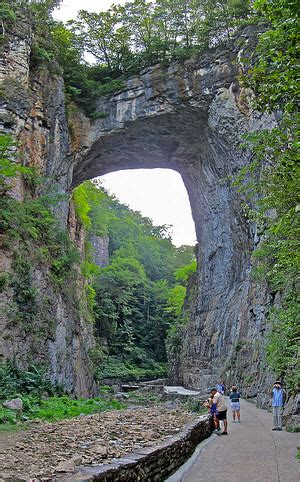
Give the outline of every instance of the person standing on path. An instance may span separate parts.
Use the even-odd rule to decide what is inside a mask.
[[[216,388],[211,389],[211,393],[213,396],[213,401],[212,408],[216,407],[216,418],[214,422],[215,424],[215,429],[214,433],[216,433],[219,435],[226,435],[228,434],[227,429],[227,406],[225,402],[225,400],[223,396],[220,392],[218,392]],[[224,429],[222,433],[220,433],[219,424],[220,421],[223,421],[224,425]]]
[[[283,410],[286,398],[286,393],[284,389],[282,387],[282,382],[280,381],[276,381],[273,386],[272,395],[273,418],[274,422],[274,428],[272,428],[273,432],[274,430],[281,431],[282,429],[282,418]]]
[[[233,423],[235,423],[237,416],[237,420],[239,424],[240,422],[240,394],[237,390],[237,388],[234,384],[234,386],[232,386],[230,396],[230,406],[233,416]]]
[[[216,385],[216,387],[217,391],[223,395],[224,395],[225,391],[225,385],[223,381],[222,381]]]

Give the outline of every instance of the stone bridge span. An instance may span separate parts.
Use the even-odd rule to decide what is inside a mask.
[[[240,198],[226,179],[249,161],[249,153],[241,150],[239,146],[243,132],[267,126],[271,120],[253,112],[249,104],[250,93],[239,84],[240,67],[237,59],[243,54],[236,46],[230,51],[215,51],[166,68],[159,65],[149,68],[129,80],[122,90],[98,101],[97,109],[104,117],[90,123],[82,114],[73,116],[73,127],[76,133],[74,148],[72,186],[77,186],[82,181],[114,171],[137,168],[169,168],[178,171],[181,175],[188,193],[197,234],[198,246],[197,296],[191,308],[191,314],[182,343],[173,361],[173,377],[182,383],[197,388],[204,388],[213,383],[226,364],[230,364],[237,340],[242,337],[254,336],[261,327],[263,309],[257,307],[264,303],[264,294],[258,294],[250,279],[250,254],[253,248],[254,233],[243,215]],[[244,49],[249,40],[246,36],[243,40]]]
[[[271,125],[271,119],[253,112],[249,104],[250,93],[239,84],[240,59],[252,53],[256,36],[255,29],[248,26],[232,46],[225,49],[218,48],[188,60],[165,67],[158,65],[145,70],[127,81],[123,89],[99,100],[97,110],[103,117],[91,122],[77,108],[69,109],[66,117],[63,79],[48,72],[47,68],[37,69],[31,63],[32,34],[30,25],[25,22],[5,45],[0,73],[4,79],[5,94],[3,128],[20,142],[23,163],[36,166],[49,182],[58,184],[61,193],[69,192],[82,181],[117,170],[140,168],[171,168],[181,173],[189,196],[198,240],[198,272],[193,282],[194,288],[189,309],[189,320],[184,330],[181,344],[173,354],[173,380],[182,384],[201,389],[211,385],[222,372],[240,384],[243,394],[255,395],[258,386],[264,387],[267,374],[261,363],[266,328],[264,314],[268,298],[265,290],[257,287],[250,279],[251,268],[250,255],[257,240],[254,230],[244,218],[239,195],[231,188],[227,178],[250,160],[249,153],[238,148],[243,132]],[[41,340],[38,347],[33,335],[39,328],[39,320],[35,321],[34,329],[25,338],[20,326],[12,326],[8,315],[0,318],[0,356],[7,358],[17,357],[26,365],[27,356],[36,350],[35,360],[47,363],[53,380],[63,384],[78,395],[90,395],[93,387],[88,351],[93,345],[92,329],[73,304],[62,296],[56,296],[45,266],[33,266],[35,286],[41,300],[51,300],[50,319],[55,321],[55,331]],[[84,238],[69,203],[64,200],[59,213],[62,222],[69,220],[69,232],[83,250]],[[0,263],[7,272],[12,272],[12,254],[3,250],[0,257]],[[23,199],[27,188],[19,180],[14,187],[14,197]],[[11,291],[0,295],[4,304],[14,295]]]

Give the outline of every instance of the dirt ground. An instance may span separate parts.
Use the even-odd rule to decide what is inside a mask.
[[[154,407],[135,408],[118,411],[105,412],[52,423],[37,422],[32,424],[29,430],[0,435],[0,477],[4,480],[9,478],[15,480],[49,480],[53,477],[73,472],[78,465],[91,466],[110,462],[115,458],[119,458],[138,449],[156,445],[168,437],[180,432],[184,425],[197,416],[180,409],[169,409],[162,405],[158,405]]]

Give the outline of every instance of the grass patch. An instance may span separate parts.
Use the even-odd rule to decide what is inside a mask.
[[[3,434],[6,434],[12,432],[16,432],[28,429],[29,427],[30,426],[26,423],[22,423],[14,424],[10,423],[6,423],[4,424],[0,424],[0,437],[2,433]]]
[[[11,410],[2,406],[0,406],[0,426],[1,424],[5,424],[7,423],[13,425],[17,423],[17,415],[15,410]]]
[[[54,422],[59,420],[72,418],[81,415],[87,415],[100,412],[114,410],[126,409],[126,405],[114,399],[106,400],[102,398],[84,399],[73,399],[66,395],[64,396],[56,396],[43,399],[33,396],[21,396],[24,405],[23,412],[11,410],[0,406],[0,427],[5,431],[15,430],[22,426],[26,428],[26,423],[22,424],[24,418],[28,420],[40,420]]]
[[[38,367],[33,365],[26,371],[19,369],[11,360],[0,364],[0,427],[7,427],[1,431],[9,431],[21,425],[29,420],[42,420],[52,422],[64,419],[110,410],[117,410],[125,408],[125,405],[111,397],[108,399],[104,396],[107,391],[111,392],[110,388],[106,386],[102,387],[101,397],[88,399],[75,399],[63,393],[60,386],[51,385],[44,367]],[[16,397],[21,398],[23,405],[23,410],[19,411],[8,409],[2,405],[4,401]]]
[[[298,427],[286,427],[286,431],[292,433],[298,433],[300,432],[300,428]],[[299,449],[300,451],[300,448]]]
[[[73,399],[67,396],[63,396],[61,397],[51,397],[45,400],[32,399],[30,400],[27,399],[23,400],[25,409],[24,414],[31,420],[38,419],[52,422],[65,419],[76,417],[80,415],[84,415],[111,410],[119,410],[125,408],[125,405],[116,400],[112,400],[108,401],[100,398],[86,399]]]

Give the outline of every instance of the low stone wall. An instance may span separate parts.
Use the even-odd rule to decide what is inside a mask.
[[[79,471],[74,475],[58,479],[61,482],[73,482],[77,481],[86,482],[90,481],[101,482],[121,482],[148,481],[163,481],[170,475],[176,471],[192,454],[199,443],[210,435],[212,431],[212,420],[210,415],[203,415],[187,425],[181,433],[170,438],[158,446],[139,450],[134,453],[130,454],[125,458],[117,459],[113,463],[86,468],[81,466]]]

